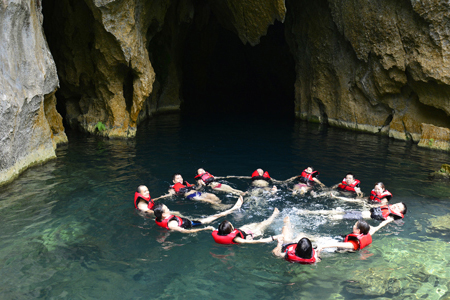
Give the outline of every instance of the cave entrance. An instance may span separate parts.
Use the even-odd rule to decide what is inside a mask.
[[[182,112],[192,113],[197,112],[205,113],[250,114],[254,115],[263,114],[270,114],[282,117],[294,117],[294,101],[295,63],[285,39],[284,24],[279,21],[269,27],[267,35],[262,37],[259,44],[255,46],[244,45],[236,34],[222,27],[212,16],[208,25],[198,30],[196,26],[192,26],[186,38],[182,62],[183,85],[182,92],[183,102],[181,108]]]

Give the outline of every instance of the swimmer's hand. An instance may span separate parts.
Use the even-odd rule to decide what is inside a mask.
[[[323,247],[319,247],[316,249],[316,253],[318,257],[319,256],[321,252],[324,248]]]
[[[216,229],[212,226],[208,226],[203,228],[206,230],[210,230],[213,231]]]

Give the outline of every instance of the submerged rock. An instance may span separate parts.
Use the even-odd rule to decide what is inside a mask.
[[[442,168],[438,171],[432,172],[429,177],[432,179],[441,180],[450,181],[450,165],[446,164],[444,164],[440,167]]]

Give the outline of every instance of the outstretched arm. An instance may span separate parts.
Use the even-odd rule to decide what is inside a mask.
[[[318,247],[316,251],[318,256],[322,250],[328,248],[337,248],[349,250],[354,250],[354,246],[352,243],[348,242],[335,242],[337,243],[323,245]]]
[[[297,177],[298,179],[298,175],[297,175],[295,176],[294,176],[290,178],[283,181],[281,181],[287,183],[296,179]]]
[[[153,201],[154,201],[165,198],[173,196],[175,194],[174,190],[170,189],[172,190],[169,190],[169,193],[153,199]]]
[[[247,179],[251,179],[251,176],[239,176],[229,175],[231,176],[222,177],[225,178],[234,178]]]
[[[333,199],[334,198],[344,201],[351,202],[358,202],[363,204],[365,203],[364,200],[366,199],[360,198],[351,198],[343,197],[332,194],[330,195]]]
[[[362,193],[360,188],[358,187],[356,187],[354,188],[358,196],[358,197],[362,198],[363,197],[363,193]]]
[[[200,186],[205,186],[206,185],[204,181],[202,179],[198,179],[200,180],[197,180],[197,185]]]
[[[240,195],[237,201],[233,207],[229,209],[214,215],[198,220],[203,224],[208,224],[219,218],[227,215],[238,209],[242,206],[243,202],[243,197],[241,196]]]
[[[234,241],[238,243],[245,244],[253,244],[264,243],[268,243],[276,240],[276,236],[271,236],[271,237],[259,239],[257,240],[249,240],[243,239],[239,237],[234,238]]]
[[[314,177],[313,180],[315,182],[318,184],[323,188],[324,187],[326,187],[320,180]]]
[[[372,227],[372,225],[369,231],[369,234],[373,235],[374,234],[380,229],[390,223],[394,221],[394,218],[390,216],[386,219],[386,220],[380,223],[377,227]]]
[[[277,180],[273,178],[271,178],[271,180],[274,184],[275,183],[281,184],[286,182],[287,181],[283,181]]]

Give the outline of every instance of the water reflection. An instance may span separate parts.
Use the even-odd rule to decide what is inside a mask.
[[[449,275],[448,201],[449,187],[446,183],[429,181],[428,173],[439,168],[449,154],[421,149],[407,143],[372,134],[359,134],[302,122],[224,118],[211,120],[203,118],[188,119],[180,116],[163,116],[142,125],[135,140],[109,140],[69,133],[70,144],[57,150],[58,159],[26,171],[19,179],[0,189],[1,246],[0,250],[0,296],[5,299],[59,299],[202,298],[227,299],[231,298],[290,299],[409,299],[413,298],[442,299],[448,297]],[[362,190],[368,194],[376,181],[383,181],[394,196],[393,202],[408,202],[408,213],[403,224],[392,224],[377,234],[371,247],[357,253],[325,252],[323,261],[317,265],[301,266],[276,259],[270,253],[275,244],[229,246],[215,244],[208,233],[185,235],[168,232],[155,226],[153,220],[135,213],[132,202],[133,190],[141,183],[148,185],[153,198],[166,193],[173,173],[180,172],[191,182],[198,167],[204,167],[215,175],[249,175],[258,167],[266,168],[273,177],[282,180],[299,174],[309,164],[321,171],[320,180],[329,186],[341,181],[347,171],[353,171],[362,184]],[[321,216],[298,215],[298,209],[362,209],[356,204],[339,202],[328,197],[293,196],[287,184],[277,194],[263,193],[248,196],[241,210],[229,216],[231,223],[244,224],[265,220],[277,206],[282,213],[266,231],[267,235],[279,234],[283,217],[290,216],[294,231],[335,240],[349,231],[354,221],[333,221]],[[194,218],[214,214],[212,207],[176,197],[163,200],[172,208]],[[225,182],[240,190],[249,190],[250,181],[241,179],[230,179]],[[218,193],[224,203],[235,203],[236,197]]]

